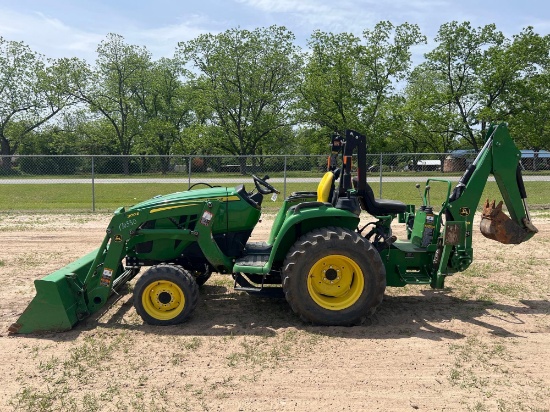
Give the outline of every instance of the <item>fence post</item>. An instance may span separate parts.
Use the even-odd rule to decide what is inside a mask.
[[[283,199],[286,199],[286,194],[287,178],[286,174],[287,168],[287,157],[285,154],[284,159],[284,171],[283,175],[284,179],[283,194]]]
[[[92,185],[92,212],[95,212],[95,178],[94,161],[94,157],[92,154],[91,161],[91,165]]]
[[[191,176],[192,160],[192,156],[189,157],[188,168],[188,190],[191,186]]]
[[[382,198],[382,178],[383,155],[384,154],[380,153],[380,159],[379,178],[379,198]]]

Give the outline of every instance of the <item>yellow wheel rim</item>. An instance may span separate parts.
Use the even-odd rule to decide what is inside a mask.
[[[340,255],[329,255],[317,261],[312,267],[309,273],[307,284],[309,293],[311,297],[317,304],[323,308],[336,311],[345,309],[355,304],[363,292],[364,284],[364,279],[363,272],[354,260],[348,257]]]
[[[170,320],[178,316],[183,310],[185,306],[185,298],[182,289],[176,284],[166,280],[153,282],[146,287],[142,295],[142,304],[147,314],[156,319],[161,320]]]

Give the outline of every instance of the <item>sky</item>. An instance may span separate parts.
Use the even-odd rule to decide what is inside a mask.
[[[524,28],[532,25],[536,33],[543,35],[550,34],[550,2],[546,0],[460,0],[219,0],[152,0],[148,1],[132,0],[74,0],[70,1],[52,0],[0,0],[0,36],[9,41],[22,41],[33,50],[49,58],[76,57],[84,59],[91,63],[95,62],[97,45],[110,33],[122,35],[127,43],[146,47],[152,54],[154,59],[173,56],[178,42],[190,40],[203,33],[218,33],[232,28],[251,29],[276,25],[284,26],[294,34],[298,45],[305,48],[310,35],[316,29],[328,32],[350,32],[358,36],[366,29],[372,29],[377,22],[387,20],[397,25],[407,22],[417,24],[428,39],[428,46],[420,46],[414,52],[418,57],[435,46],[434,38],[440,26],[451,21],[469,21],[474,28],[492,23],[509,38]]]

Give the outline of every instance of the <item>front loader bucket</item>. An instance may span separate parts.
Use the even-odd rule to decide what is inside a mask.
[[[496,201],[490,202],[487,200],[484,207],[480,227],[481,233],[486,237],[504,244],[519,244],[531,238],[539,230],[525,217],[522,222],[525,226],[523,227],[508,217],[502,210],[503,201],[501,201],[495,206]]]
[[[49,331],[62,331],[71,329],[76,322],[87,315],[87,311],[82,289],[77,285],[81,285],[98,253],[98,249],[41,279],[35,280],[36,295],[17,321],[8,328],[9,332],[22,334]]]

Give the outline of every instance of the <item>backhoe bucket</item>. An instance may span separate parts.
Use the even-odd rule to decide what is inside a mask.
[[[515,222],[502,211],[503,202],[501,201],[495,206],[496,201],[490,202],[487,200],[484,207],[480,227],[481,233],[486,237],[504,244],[519,244],[531,238],[539,230],[526,218],[523,219],[524,228]]]
[[[87,315],[87,310],[81,286],[99,250],[97,250],[48,275],[41,279],[35,280],[36,295],[17,321],[9,327],[8,332],[22,334],[45,331],[62,331],[71,329],[76,322]]]

